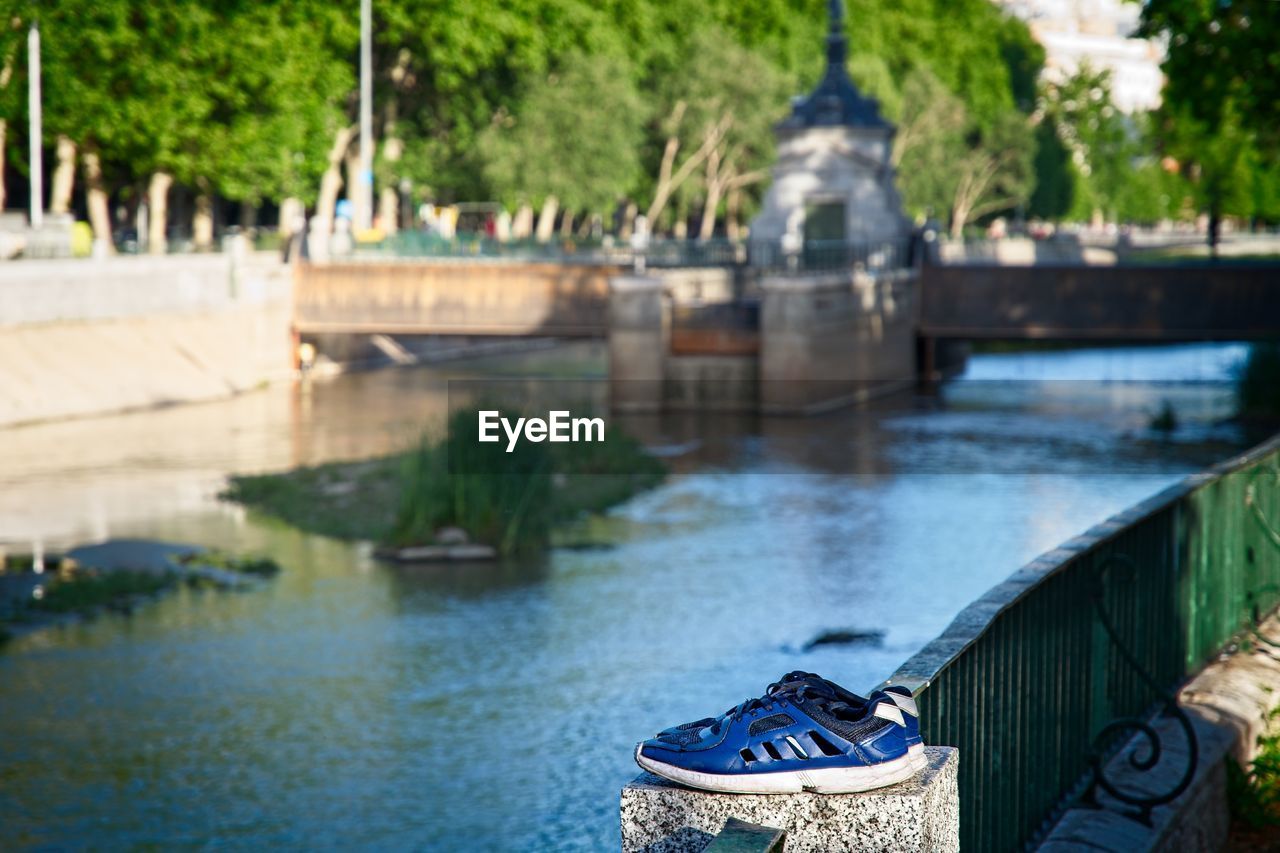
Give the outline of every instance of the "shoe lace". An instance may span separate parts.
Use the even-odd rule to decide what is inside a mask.
[[[814,701],[830,714],[837,714],[840,710],[851,708],[849,704],[840,699],[835,690],[816,674],[798,671],[785,674],[778,682],[770,684],[764,695],[746,700],[728,711],[711,724],[713,733],[718,734],[722,725],[730,721],[740,721],[748,714],[755,714],[761,711],[770,712],[777,707],[785,707],[790,703],[801,704],[808,700]]]

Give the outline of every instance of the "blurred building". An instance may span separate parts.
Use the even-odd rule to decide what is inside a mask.
[[[1056,79],[1071,76],[1083,62],[1095,69],[1111,70],[1113,101],[1119,109],[1127,113],[1153,109],[1159,106],[1163,79],[1160,67],[1165,51],[1162,42],[1132,37],[1137,29],[1142,5],[1121,0],[995,0],[1006,10],[1028,23],[1033,34],[1046,50],[1045,77]]]

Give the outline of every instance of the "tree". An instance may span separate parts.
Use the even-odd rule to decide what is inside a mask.
[[[959,161],[959,174],[951,210],[950,232],[953,238],[961,237],[966,223],[984,215],[1010,209],[1026,201],[1033,186],[1031,129],[1027,118],[1017,111],[1009,111],[1000,117],[989,130],[977,128],[969,132],[966,152]]]
[[[854,70],[864,88],[878,97],[886,114],[898,127],[891,156],[908,213],[918,216],[944,213],[948,216],[954,236],[959,237],[966,223],[982,216],[1016,207],[1026,201],[1034,184],[1033,160],[1035,145],[1027,116],[1012,107],[988,127],[975,120],[962,101],[925,67],[911,70],[899,89],[889,80],[877,77],[875,63],[859,62]]]
[[[1215,124],[1197,120],[1186,107],[1171,114],[1167,120],[1166,137],[1170,150],[1182,161],[1188,165],[1187,172],[1198,208],[1206,212],[1209,220],[1208,239],[1211,252],[1216,254],[1223,216],[1233,215],[1247,218],[1253,215],[1255,198],[1251,190],[1252,177],[1259,167],[1259,156],[1255,146],[1255,134],[1243,125],[1233,105],[1228,102]]]
[[[663,136],[662,155],[655,178],[653,196],[647,215],[655,227],[673,197],[684,206],[702,202],[700,239],[712,237],[722,201],[766,179],[774,148],[773,124],[785,115],[788,85],[785,76],[766,60],[735,43],[728,33],[716,27],[707,27],[693,33],[686,61],[659,86],[658,127]],[[702,181],[695,185],[686,181],[700,173]],[[736,210],[736,199],[729,207]]]
[[[1037,114],[1040,120],[1054,135],[1068,157],[1067,170],[1071,187],[1064,200],[1068,203],[1055,213],[1077,219],[1115,219],[1120,197],[1131,174],[1131,161],[1138,155],[1133,128],[1112,102],[1110,71],[1096,71],[1084,62],[1075,74],[1060,80],[1043,83]]]
[[[1280,6],[1269,0],[1226,0],[1212,3],[1189,0],[1151,0],[1143,5],[1143,34],[1168,39],[1168,51],[1162,67],[1167,80],[1157,128],[1162,144],[1183,163],[1185,174],[1192,180],[1198,205],[1210,215],[1209,243],[1215,250],[1222,216],[1276,215],[1268,199],[1276,161],[1280,156],[1280,73],[1275,45],[1280,42]],[[1260,193],[1253,190],[1260,185],[1265,189]]]
[[[396,129],[404,146],[395,168],[383,171],[388,179],[408,178],[440,199],[490,197],[496,190],[487,184],[488,167],[479,141],[499,115],[516,116],[528,92],[562,67],[570,54],[609,55],[636,72],[629,59],[638,48],[627,44],[608,6],[571,0],[400,0],[378,5],[375,59],[380,65],[378,100],[395,99]],[[399,84],[390,79],[397,65],[403,68]]]
[[[1280,40],[1280,8],[1271,0],[1223,0],[1217,3],[1200,0],[1149,0],[1143,4],[1142,33],[1150,37],[1168,37],[1168,50],[1162,68],[1166,76],[1165,100],[1177,110],[1186,109],[1196,121],[1220,120],[1229,103],[1240,126],[1257,134],[1259,149],[1274,153],[1280,146],[1280,62],[1275,49]]]
[[[218,53],[216,101],[204,145],[208,174],[214,188],[225,197],[255,205],[266,199],[300,198],[305,202],[315,201],[320,176],[327,165],[326,149],[330,140],[348,126],[346,112],[349,95],[356,83],[349,55],[355,47],[358,33],[349,13],[320,0],[258,0],[226,14],[221,25],[233,35]]]
[[[18,60],[20,40],[19,36],[23,22],[21,17],[16,15],[6,18],[0,17],[0,212],[5,208],[6,189],[4,173],[5,169],[8,122],[7,117],[18,113],[16,87],[9,85],[13,79],[15,64]]]
[[[893,154],[906,209],[917,216],[944,211],[950,216],[952,232],[958,236],[969,220],[1024,204],[1034,184],[1036,140],[1027,114],[1035,106],[1032,95],[1044,54],[1023,23],[985,2],[948,3],[943,13],[932,0],[911,0],[889,5],[872,0],[853,0],[849,5],[853,37],[850,71],[858,85],[880,101],[885,114],[898,125]]]
[[[904,82],[897,115],[898,132],[894,140],[892,159],[897,170],[905,207],[910,215],[921,216],[951,210],[959,175],[958,171],[967,153],[966,132],[970,125],[970,119],[960,99],[949,92],[931,72],[924,68],[911,71]]]
[[[631,186],[639,169],[639,148],[645,116],[627,64],[621,57],[575,53],[566,57],[560,67],[530,86],[515,112],[501,111],[479,139],[479,152],[484,159],[486,180],[505,198],[544,204],[538,231],[541,240],[548,239],[557,208],[563,207],[567,217],[581,211],[604,212]]]

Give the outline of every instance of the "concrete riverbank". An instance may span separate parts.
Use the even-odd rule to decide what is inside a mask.
[[[0,427],[26,423],[218,398],[247,390],[291,374],[291,272],[274,254],[225,252],[217,255],[34,261],[0,265]]]

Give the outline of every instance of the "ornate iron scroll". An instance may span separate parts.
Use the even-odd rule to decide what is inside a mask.
[[[1150,827],[1152,810],[1177,798],[1188,788],[1196,772],[1198,761],[1198,740],[1190,718],[1178,704],[1176,691],[1169,692],[1151,676],[1121,639],[1105,604],[1105,583],[1107,572],[1115,565],[1127,570],[1131,581],[1138,567],[1131,558],[1121,554],[1111,554],[1095,568],[1095,581],[1091,596],[1100,623],[1123,660],[1157,696],[1163,706],[1163,713],[1177,721],[1184,732],[1189,748],[1188,764],[1177,784],[1162,793],[1143,795],[1122,790],[1106,777],[1107,748],[1121,733],[1130,732],[1141,734],[1147,740],[1148,750],[1144,756],[1136,746],[1129,756],[1129,764],[1138,771],[1149,771],[1157,765],[1163,752],[1160,734],[1146,720],[1137,718],[1120,718],[1108,723],[1094,738],[1090,757],[1091,779],[1081,799],[1084,804],[1097,808],[1103,808],[1096,795],[1099,788],[1118,801],[1134,808],[1120,813]]]

